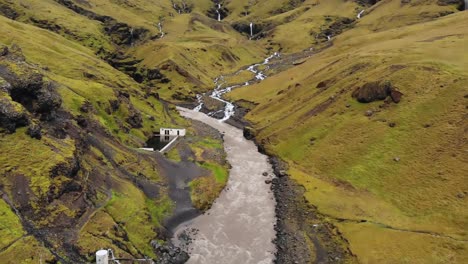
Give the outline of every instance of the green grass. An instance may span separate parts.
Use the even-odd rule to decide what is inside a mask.
[[[225,166],[222,166],[218,164],[210,163],[206,162],[200,165],[203,168],[207,169],[212,172],[215,178],[218,183],[224,183],[227,181],[228,175],[228,171]]]
[[[0,202],[0,236],[3,238],[0,242],[0,248],[5,248],[5,247],[21,237],[25,234],[25,232],[22,227],[20,220],[15,214],[7,203],[2,199]]]
[[[31,264],[37,263],[42,261],[43,263],[48,262],[52,262],[55,258],[50,251],[43,246],[32,236],[27,236],[20,239],[7,249],[0,253],[0,257],[3,263],[8,264],[14,264],[18,263]]]
[[[198,141],[194,144],[195,146],[207,149],[222,149],[223,147],[223,143],[216,139],[208,138],[204,138],[203,140],[199,141]]]
[[[289,164],[291,177],[305,187],[305,197],[328,217],[379,222],[397,228],[429,231],[465,240],[468,215],[464,201],[457,196],[468,188],[463,124],[465,87],[467,80],[466,25],[467,11],[440,18],[442,12],[455,11],[455,6],[438,6],[435,0],[406,3],[393,0],[378,2],[348,31],[334,38],[332,47],[308,59],[304,63],[271,77],[262,83],[236,90],[230,96],[252,110],[246,117],[258,132],[258,139],[267,141],[266,151],[281,157]],[[108,147],[113,157],[108,159],[96,147],[83,154],[81,166],[88,171],[95,170],[96,203],[104,206],[93,213],[80,231],[78,245],[81,253],[90,259],[97,247],[114,247],[118,256],[130,257],[141,252],[152,257],[149,242],[156,234],[155,229],[172,206],[163,187],[161,198],[154,200],[147,197],[112,166],[111,159],[130,174],[163,183],[154,160],[132,149],[142,146],[146,139],[161,126],[191,126],[170,107],[167,112],[160,101],[145,95],[146,90],[157,91],[163,100],[178,101],[172,97],[177,92],[189,97],[213,87],[213,78],[261,60],[269,53],[280,48],[283,53],[296,52],[314,45],[320,46],[314,36],[338,17],[354,18],[362,8],[352,1],[336,0],[325,1],[309,0],[293,8],[288,0],[256,1],[245,0],[225,2],[231,14],[220,23],[203,15],[213,4],[208,0],[196,1],[192,14],[176,14],[169,1],[145,0],[120,1],[91,0],[81,6],[97,13],[110,16],[133,27],[145,27],[153,35],[159,32],[155,25],[162,18],[166,36],[121,49],[132,59],[143,59],[137,67],[158,68],[172,81],[167,84],[152,82],[139,84],[95,55],[100,48],[113,53],[117,48],[103,32],[101,23],[77,14],[52,0],[9,2],[21,15],[15,22],[0,15],[0,45],[20,45],[30,67],[22,63],[6,63],[12,71],[19,74],[32,69],[45,75],[46,79],[56,82],[63,101],[63,108],[74,116],[82,114],[110,133],[105,138],[98,133],[94,136]],[[362,263],[389,262],[430,263],[461,262],[466,255],[465,245],[444,238],[384,229],[379,226],[341,223],[339,228],[349,242],[350,248]],[[71,138],[57,139],[46,133],[41,141],[29,138],[22,127],[13,135],[0,135],[0,172],[25,175],[35,196],[43,199],[50,186],[62,187],[71,180],[61,176],[50,179],[50,169],[75,155],[75,142]],[[227,182],[228,166],[221,160],[208,160],[210,152],[222,150],[222,141],[203,139],[192,143],[195,160],[210,174],[191,182],[192,200],[201,210],[209,207]],[[401,104],[379,109],[380,103],[359,104],[349,94],[363,83],[382,79],[391,80],[404,94]],[[9,259],[20,250],[25,253],[21,263],[37,263],[37,253],[44,254],[44,262],[51,254],[28,235],[0,254],[3,259]],[[5,244],[24,235],[18,221],[6,205],[0,203],[0,234]],[[236,22],[252,22],[274,25],[263,40],[251,41],[227,25]],[[35,224],[46,226],[61,217],[74,217],[77,213],[69,203],[58,201],[55,206],[41,207],[32,199],[31,206],[36,210],[47,210],[50,217]],[[142,113],[143,128],[123,132],[131,107]],[[125,91],[131,95],[130,102],[124,102],[116,112],[108,114],[109,100],[115,100],[117,91]],[[32,26],[32,18],[60,25],[58,34]],[[309,113],[331,97],[336,98],[330,107],[314,115]],[[0,183],[11,197],[13,177],[3,177]],[[326,90],[318,94],[316,86],[319,82],[331,79],[335,82]],[[95,108],[87,115],[78,109],[88,100]],[[228,83],[236,83],[252,76],[227,76]],[[99,177],[112,174],[110,191]],[[174,149],[167,156],[177,162],[181,158]],[[362,115],[368,109],[378,110],[371,119]],[[77,174],[77,180],[84,180],[84,171]],[[367,66],[356,71],[351,70],[358,64]],[[94,74],[93,78],[84,78],[84,72]],[[107,193],[113,191],[112,200],[107,201]],[[394,65],[406,67],[402,70],[393,70]],[[388,122],[395,122],[397,126],[389,129]],[[400,162],[392,161],[398,155]],[[288,12],[275,12],[280,8]],[[116,248],[117,240],[122,248]]]
[[[468,172],[465,165],[463,135],[464,90],[462,83],[467,81],[466,69],[468,61],[462,50],[468,32],[461,24],[468,14],[462,12],[426,23],[424,19],[418,19],[420,10],[410,6],[399,9],[394,1],[382,3],[369,16],[365,16],[353,29],[336,38],[332,47],[308,59],[305,63],[273,76],[259,84],[234,90],[229,96],[234,100],[249,100],[252,111],[246,116],[258,133],[258,140],[267,140],[266,151],[282,158],[289,164],[291,177],[305,187],[306,199],[331,219],[340,218],[372,221],[401,229],[426,231],[453,237],[459,240],[466,240],[467,211],[463,200],[457,197],[466,187]],[[404,261],[411,263],[461,263],[467,255],[464,244],[449,239],[405,232],[399,232],[358,224],[338,225],[349,242],[352,251],[362,263],[394,263]],[[405,95],[400,103],[381,108],[382,102],[360,104],[350,97],[353,90],[367,82],[388,79]],[[386,8],[395,8],[402,12],[398,24],[408,26],[393,30],[387,28],[395,26],[387,23],[376,22],[378,15],[392,16]],[[429,14],[452,8],[428,5],[423,7]],[[335,81],[329,88],[321,92],[316,87],[318,83],[325,80]],[[335,101],[327,108],[317,111],[317,106],[332,97]],[[372,108],[375,114],[370,118],[363,114]],[[357,71],[351,70],[357,65],[368,65]],[[390,122],[396,122],[395,128],[388,127]],[[395,157],[401,158],[399,162],[394,161]]]

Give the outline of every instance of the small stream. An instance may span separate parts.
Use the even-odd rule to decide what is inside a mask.
[[[224,109],[213,112],[206,113],[210,116],[213,116],[217,114],[222,111],[224,111],[224,116],[219,120],[226,121],[235,114],[235,108],[234,104],[223,99],[223,95],[231,91],[236,88],[243,86],[248,86],[255,83],[265,80],[268,76],[264,73],[269,69],[268,65],[272,59],[280,57],[280,53],[275,52],[275,53],[266,58],[263,62],[251,65],[234,73],[233,75],[238,75],[245,71],[253,72],[254,76],[253,78],[241,84],[237,84],[230,86],[226,86],[225,77],[221,75],[214,79],[214,88],[212,92],[205,94],[212,98],[221,102],[224,104]],[[198,105],[193,109],[200,112],[204,104],[202,94],[197,96],[198,101]],[[264,69],[260,71],[260,67],[264,67]]]

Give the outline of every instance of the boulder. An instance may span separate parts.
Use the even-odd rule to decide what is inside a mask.
[[[31,122],[26,133],[32,138],[34,138],[40,140],[42,137],[41,127],[39,123],[33,122]]]
[[[373,82],[367,83],[361,87],[359,87],[352,93],[352,97],[356,99],[359,102],[364,103],[368,103],[376,101],[383,100],[390,96],[395,103],[399,103],[403,94],[394,88],[390,81],[384,81],[382,82]]]
[[[247,126],[243,128],[243,136],[248,140],[250,140],[254,138],[255,136],[253,129],[250,127]]]
[[[14,133],[18,127],[23,127],[29,125],[29,118],[27,113],[23,107],[19,104],[8,99],[8,97],[0,97],[0,127],[7,131],[6,132],[10,133]]]
[[[352,96],[362,103],[368,103],[379,100],[383,100],[389,96],[391,92],[392,88],[392,86],[390,82],[382,82],[384,83],[376,82],[369,82],[371,83],[367,83],[361,87],[357,88],[353,93]]]
[[[390,94],[391,97],[394,103],[399,103],[401,100],[402,95],[404,94],[396,90],[392,90]]]

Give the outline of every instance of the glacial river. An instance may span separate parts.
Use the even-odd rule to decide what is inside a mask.
[[[191,236],[193,240],[188,249],[190,256],[188,263],[216,264],[221,263],[225,264],[252,263],[272,263],[274,259],[275,246],[272,242],[276,234],[273,226],[276,222],[275,213],[275,200],[269,184],[264,182],[273,178],[273,172],[266,156],[258,152],[254,142],[244,139],[242,130],[208,116],[200,112],[179,107],[178,109],[182,116],[203,122],[224,134],[224,147],[227,154],[227,159],[232,167],[227,185],[215,202],[210,210],[204,214],[178,227],[175,231],[174,244],[179,245],[178,235],[185,230],[198,230]],[[264,172],[268,172],[268,176],[263,176]]]

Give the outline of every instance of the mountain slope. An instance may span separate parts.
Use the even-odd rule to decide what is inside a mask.
[[[257,141],[263,145],[268,153],[279,156],[288,164],[290,176],[305,188],[305,197],[317,210],[337,226],[349,242],[351,251],[364,263],[394,263],[407,261],[413,263],[462,263],[466,256],[466,204],[467,176],[465,147],[467,62],[466,51],[466,40],[468,32],[464,26],[468,13],[461,12],[429,22],[409,23],[414,25],[388,29],[378,28],[384,12],[397,6],[397,1],[386,1],[377,6],[351,29],[334,39],[333,46],[310,57],[303,63],[278,74],[259,84],[234,90],[229,96],[237,100],[248,100],[250,104],[240,101],[241,105],[253,107],[246,117],[254,127]],[[391,84],[394,90],[402,93],[399,103],[394,103],[387,92],[377,99],[379,91],[383,91],[385,83]],[[385,20],[401,18],[399,11],[392,17]],[[419,17],[414,14],[410,21]]]
[[[137,151],[161,127],[186,127],[193,135],[190,141],[197,145],[208,137],[197,135],[199,131],[175,113],[174,108],[169,106],[126,74],[119,71],[95,55],[93,51],[72,40],[68,40],[50,31],[1,17],[0,40],[1,45],[0,68],[0,149],[1,176],[0,185],[2,219],[0,256],[9,262],[36,263],[39,259],[50,262],[73,263],[91,261],[98,248],[113,248],[116,255],[123,257],[158,257],[150,243],[154,239],[165,239],[163,220],[179,209],[172,199],[170,181],[179,171],[165,169],[166,159],[161,155]],[[196,156],[194,162],[205,162],[219,171],[224,171],[222,156],[215,161]],[[196,176],[205,176],[209,181],[216,176],[211,170],[194,165],[197,170],[192,173]],[[203,153],[215,150],[221,139],[211,139],[212,145],[196,146],[196,150]],[[212,196],[221,190],[217,189],[207,194]],[[211,204],[213,197],[203,203]],[[216,182],[216,186],[226,184]],[[202,190],[200,196],[207,192]]]
[[[232,74],[278,51],[282,55],[263,68],[269,79],[235,90],[227,96],[248,113],[244,118],[251,125],[245,130],[254,134],[261,150],[280,159],[278,167],[284,166],[287,176],[277,179],[285,198],[278,207],[288,213],[278,216],[284,224],[279,226],[277,263],[336,263],[462,263],[468,256],[466,241],[468,180],[466,144],[467,19],[463,1],[441,0],[328,0],[241,0],[237,1],[153,0],[0,0],[0,238],[0,258],[8,263],[77,263],[93,261],[95,251],[100,248],[112,248],[119,257],[150,257],[163,260],[163,253],[152,247],[168,237],[164,225],[177,224],[178,215],[196,208],[206,210],[227,181],[227,165],[223,158],[222,136],[202,125],[184,120],[175,111],[173,103],[194,105],[197,94],[211,90],[216,77],[223,73],[228,83],[244,83],[253,73]],[[190,135],[164,156],[139,151],[160,127],[186,127]],[[184,181],[183,202],[178,202],[180,192],[179,179]]]

